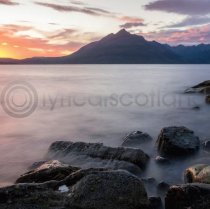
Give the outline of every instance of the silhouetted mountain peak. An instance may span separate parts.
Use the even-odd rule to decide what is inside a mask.
[[[121,30],[117,33],[116,32],[116,36],[130,36],[131,35],[127,30],[123,29]]]
[[[98,41],[93,42],[83,47],[74,53],[70,55],[62,57],[40,57],[32,58],[21,60],[16,60],[0,59],[0,64],[41,64],[180,64],[184,63],[189,64],[210,64],[210,44],[202,44],[195,46],[185,46],[181,45],[177,46],[170,46],[166,44],[162,44],[155,41],[149,41],[145,40],[143,36],[139,36],[138,34],[132,34],[123,29],[118,32],[110,34]]]

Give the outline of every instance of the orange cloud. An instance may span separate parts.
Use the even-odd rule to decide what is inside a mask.
[[[0,35],[1,39],[0,46],[0,57],[6,57],[22,59],[23,58],[38,56],[61,56],[68,51],[69,53],[73,52],[81,47],[87,43],[81,42],[71,42],[66,40],[72,40],[68,38],[67,34],[70,35],[70,29],[61,31],[53,35],[49,35],[49,37],[37,38],[31,37],[27,35],[18,35],[17,32],[31,30],[32,28],[27,26],[11,25],[4,25],[0,27]],[[63,39],[65,43],[51,43],[53,39],[58,42]]]

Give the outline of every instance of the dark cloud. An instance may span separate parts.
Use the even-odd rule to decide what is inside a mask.
[[[64,30],[53,35],[49,36],[49,39],[62,39],[60,40],[64,39],[71,38],[69,37],[77,31],[73,29],[64,29]]]
[[[77,12],[86,14],[90,15],[99,16],[107,15],[111,15],[112,14],[108,11],[101,9],[98,8],[84,7],[71,6],[55,4],[51,3],[36,2],[34,2],[38,5],[50,8],[60,12]]]
[[[145,24],[141,22],[129,22],[131,23],[126,23],[119,26],[122,28],[128,29],[131,28],[136,27],[145,26]]]
[[[205,17],[197,16],[191,16],[193,17],[188,17],[186,18],[182,21],[178,23],[174,24],[168,26],[168,28],[184,27],[186,26],[201,25],[208,23],[210,23],[210,17],[204,16]]]
[[[206,43],[206,44],[210,43],[210,24],[191,28],[185,30],[175,29],[164,30],[156,32],[143,33],[139,33],[139,35],[143,35],[146,39],[151,40],[155,40],[162,43],[166,43],[174,45],[184,44],[185,45],[196,45],[202,43]]]
[[[153,10],[169,12],[181,14],[194,15],[202,15],[209,14],[210,12],[210,1],[208,0],[157,0],[159,1],[152,2],[144,6],[148,10]]]
[[[0,4],[11,6],[19,5],[19,3],[11,1],[12,0],[0,0]]]

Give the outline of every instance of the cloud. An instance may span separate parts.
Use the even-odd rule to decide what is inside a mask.
[[[210,24],[207,24],[207,25],[196,27],[191,28],[184,30],[172,29],[174,30],[165,30],[157,32],[143,33],[139,33],[139,35],[143,35],[146,39],[151,40],[155,40],[162,43],[166,43],[174,45],[178,45],[182,44],[187,45],[194,45],[202,43],[204,43],[208,44],[210,41]]]
[[[202,15],[209,14],[210,12],[210,1],[208,0],[159,0],[150,3],[144,6],[148,10],[152,10],[163,11],[173,13],[183,14],[188,15]]]
[[[131,28],[136,27],[145,26],[145,24],[141,22],[129,22],[131,23],[126,23],[119,26],[122,28],[128,29]]]
[[[122,16],[118,17],[119,20],[125,23],[123,24],[121,24],[120,27],[122,28],[129,29],[134,27],[145,26],[144,21],[144,19],[136,17],[128,16]]]
[[[19,5],[19,3],[11,1],[12,0],[0,0],[0,4],[11,6]]]
[[[88,43],[94,39],[92,38],[98,39],[98,34],[81,32],[77,30],[69,28],[65,29],[62,29],[50,32],[42,31],[36,29],[30,26],[20,25],[12,25],[0,25],[0,33],[1,39],[0,44],[2,44],[3,50],[1,47],[1,52],[9,52],[5,55],[8,57],[22,58],[38,56],[60,56],[72,53]],[[42,36],[36,37],[32,37],[28,34],[35,32]]]
[[[71,35],[77,31],[73,29],[66,29],[62,30],[62,31],[55,34],[49,36],[50,39],[66,39],[70,38]]]
[[[36,2],[34,2],[38,5],[50,8],[60,12],[77,12],[86,14],[96,16],[110,15],[112,14],[108,11],[102,9],[89,7],[85,7],[71,6],[55,4],[51,3]]]
[[[168,26],[168,28],[174,28],[183,27],[197,25],[203,25],[209,23],[210,23],[210,17],[204,16],[205,17],[199,16],[191,16],[193,17],[188,17],[186,18],[182,21],[178,23],[173,24]]]
[[[145,21],[141,18],[129,16],[121,16],[120,15],[119,20],[126,22],[142,22]]]

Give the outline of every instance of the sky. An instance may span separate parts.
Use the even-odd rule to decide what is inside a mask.
[[[202,43],[210,43],[210,0],[108,0],[47,0],[43,1],[39,0],[0,0],[0,57],[6,57],[19,59],[37,56],[50,56],[50,57],[67,55],[72,53],[88,43],[99,40],[103,37],[111,33],[115,33],[124,28],[130,32],[135,34],[144,36],[148,40],[155,40],[161,43],[166,43],[172,45],[177,45],[181,44],[188,45],[196,45]]]

